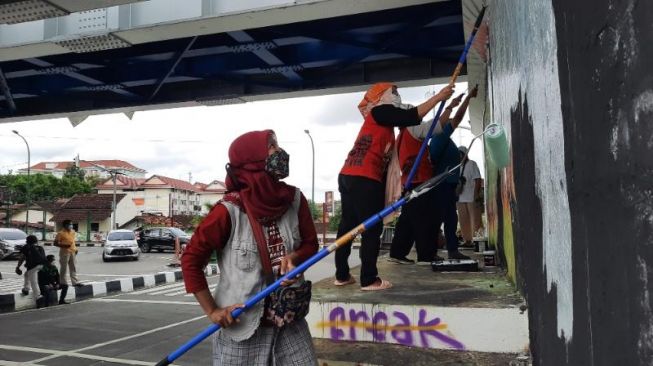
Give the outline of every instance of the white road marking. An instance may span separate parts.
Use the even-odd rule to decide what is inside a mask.
[[[102,347],[108,345],[125,341],[131,339],[140,337],[163,330],[171,328],[188,323],[201,319],[205,319],[207,317],[204,315],[164,326],[146,331],[128,336],[97,344],[74,350],[70,351],[57,351],[59,352],[66,353],[65,356],[70,356],[75,357],[80,352]],[[48,360],[64,356],[64,354],[53,354],[53,355],[31,361],[32,362],[39,362]],[[152,365],[154,364],[145,362],[143,363],[138,363],[138,365]],[[133,361],[136,362],[143,362],[141,361]]]
[[[0,349],[12,350],[37,353],[50,354],[50,356],[36,360],[25,362],[20,362],[20,363],[8,361],[0,361],[0,365],[5,365],[9,366],[18,365],[24,365],[41,366],[35,362],[37,362],[60,357],[67,357],[80,358],[106,362],[133,365],[145,365],[150,366],[156,363],[143,361],[108,357],[87,354],[79,353],[75,351],[64,351],[30,347],[16,346],[4,345],[0,345]]]
[[[176,301],[154,300],[147,300],[125,299],[103,298],[93,299],[89,301],[96,302],[121,302],[142,303],[165,304],[174,304],[195,305],[200,305],[196,302],[184,301]]]
[[[157,286],[151,288],[140,290],[133,291],[131,294],[134,295],[145,294],[162,290],[164,289],[177,288],[184,285],[183,284],[175,283],[174,284]]]

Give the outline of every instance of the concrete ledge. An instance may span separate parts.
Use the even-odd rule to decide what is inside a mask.
[[[126,278],[101,282],[91,282],[79,287],[70,286],[65,301],[74,302],[92,298],[131,292],[138,290],[170,283],[183,281],[183,275],[181,270],[176,270]],[[32,294],[25,296],[18,292],[7,294],[0,294],[0,313],[5,313],[36,308],[35,300]],[[218,274],[219,271],[216,264],[209,264],[205,270],[205,275],[209,276]],[[61,295],[59,290],[57,296]]]
[[[332,277],[325,279],[314,284],[310,311],[307,320],[313,337],[330,341],[359,344],[363,342],[391,344],[427,349],[519,354],[527,348],[529,341],[527,312],[520,309],[525,301],[497,267],[485,268],[480,272],[433,272],[430,266],[402,265],[388,262],[386,257],[380,257],[377,263],[380,277],[391,281],[394,286],[388,290],[367,292],[361,291],[359,283],[343,287],[334,286]],[[350,271],[358,279],[360,266]]]

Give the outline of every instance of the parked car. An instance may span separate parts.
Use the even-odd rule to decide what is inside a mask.
[[[108,233],[105,241],[102,256],[103,261],[107,262],[112,259],[121,258],[130,258],[134,260],[138,260],[140,251],[134,232],[129,230],[113,230]]]
[[[142,231],[139,242],[139,246],[143,252],[150,252],[153,248],[159,252],[162,252],[167,249],[175,251],[175,240],[178,239],[181,246],[190,242],[190,236],[180,229],[171,227],[156,227],[154,228],[149,228]]]
[[[26,243],[27,234],[21,230],[12,228],[0,228],[0,260],[18,256],[20,248]]]

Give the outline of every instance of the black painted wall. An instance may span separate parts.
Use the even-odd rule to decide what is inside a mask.
[[[527,298],[531,333],[531,349],[535,365],[653,365],[653,0],[495,0],[491,2],[490,78],[493,89],[493,113],[509,132],[512,156],[511,178],[514,189],[510,202],[517,266],[517,282]],[[543,164],[543,151],[560,143],[556,157]],[[565,235],[551,241],[550,233],[568,233],[570,244],[565,244]],[[543,25],[548,14],[554,18],[553,28]],[[564,180],[541,183],[549,178],[561,176]],[[551,133],[554,128],[562,128],[561,137]],[[541,58],[554,57],[553,67]],[[547,28],[554,34],[547,42]],[[551,192],[559,195],[552,203]],[[572,261],[564,261],[566,252]],[[559,217],[568,217],[564,224]]]

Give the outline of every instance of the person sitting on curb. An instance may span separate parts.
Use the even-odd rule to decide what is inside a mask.
[[[39,288],[37,280],[38,272],[46,262],[45,253],[43,248],[37,245],[38,239],[33,235],[26,236],[26,244],[20,248],[20,252],[21,256],[15,270],[18,275],[24,274],[19,267],[25,262],[26,271],[24,275],[25,280],[22,292],[23,296],[29,294],[28,283],[31,288],[36,302],[37,307],[42,307],[43,297]]]
[[[68,285],[60,283],[60,277],[58,269],[54,264],[55,256],[53,255],[46,255],[46,263],[38,273],[38,282],[40,290],[44,297],[44,306],[48,306],[56,300],[56,291],[61,288],[61,292],[58,304],[69,304],[65,300],[68,289]]]

